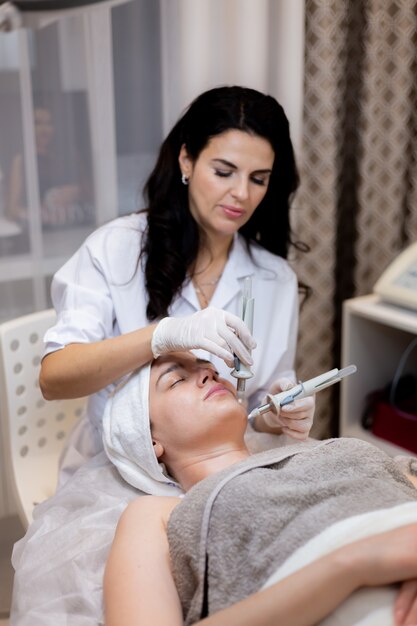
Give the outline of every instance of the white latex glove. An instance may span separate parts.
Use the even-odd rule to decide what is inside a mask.
[[[208,307],[189,316],[183,317],[167,317],[162,319],[157,326],[152,337],[151,348],[155,358],[163,354],[178,350],[203,349],[223,359],[229,367],[234,367],[233,353],[245,364],[251,366],[253,362],[249,351],[257,346],[247,326],[239,317],[221,309],[213,307]]]
[[[279,415],[269,411],[263,415],[264,423],[273,428],[281,427],[283,432],[293,438],[299,440],[303,440],[307,439],[313,423],[315,407],[315,396],[311,396],[296,400],[291,403],[280,408]],[[279,378],[271,387],[270,393],[273,395],[290,389],[296,384],[287,378]]]

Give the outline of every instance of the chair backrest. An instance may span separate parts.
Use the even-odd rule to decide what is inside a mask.
[[[62,450],[64,441],[78,418],[84,411],[85,399],[50,401],[44,401],[39,388],[38,378],[43,347],[43,337],[47,329],[53,325],[56,316],[53,308],[28,315],[0,324],[0,414],[3,424],[5,450],[6,472],[11,492],[16,500],[17,512],[26,528],[32,518],[33,507],[54,493],[57,481],[59,456]]]

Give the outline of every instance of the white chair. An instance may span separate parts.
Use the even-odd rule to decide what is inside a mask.
[[[55,311],[51,309],[16,318],[0,325],[0,415],[2,423],[5,469],[11,493],[15,498],[19,516],[26,529],[32,518],[33,507],[54,493],[57,481],[59,456],[65,439],[84,409],[86,399],[51,401],[45,401],[40,391],[38,381],[40,361],[43,349],[43,337],[47,329],[54,324]]]

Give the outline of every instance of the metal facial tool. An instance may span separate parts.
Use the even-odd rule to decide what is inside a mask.
[[[248,327],[251,333],[253,332],[254,298],[252,296],[252,281],[250,277],[246,277],[243,285],[241,317]],[[236,378],[237,378],[237,395],[239,402],[243,402],[245,396],[246,380],[254,376],[249,367],[243,364],[238,357],[235,356],[234,360],[235,367],[230,374]]]
[[[314,394],[332,385],[341,381],[341,379],[357,371],[356,365],[350,365],[342,369],[336,368],[304,382],[300,382],[290,389],[274,395],[270,394],[267,395],[267,403],[251,411],[248,417],[249,419],[270,411],[275,413],[279,413],[280,408],[292,402],[297,399],[303,398]]]

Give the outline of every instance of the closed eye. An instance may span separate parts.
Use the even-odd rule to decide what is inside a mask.
[[[265,186],[268,184],[269,180],[269,176],[251,176],[250,180],[255,184],[261,186]],[[222,177],[225,178],[229,177],[233,174],[233,170],[229,170],[215,169],[214,171],[216,176]]]
[[[269,178],[265,177],[258,177],[252,176],[254,177],[251,177],[252,182],[260,186],[265,186],[268,184],[269,180]]]
[[[182,378],[179,378],[176,380],[171,384],[170,384],[169,388],[173,388],[174,387],[179,383],[184,381],[186,379]]]
[[[215,169],[214,171],[216,176],[223,177],[229,177],[232,173],[233,172],[229,170],[225,170]]]

